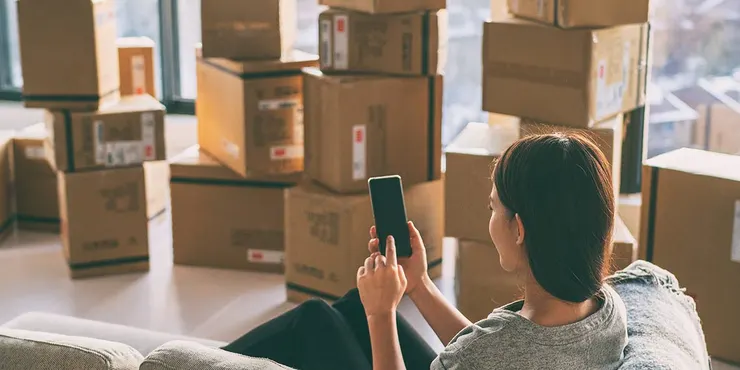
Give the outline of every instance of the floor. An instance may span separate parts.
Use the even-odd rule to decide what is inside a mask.
[[[224,341],[233,340],[245,332],[293,307],[291,303],[286,302],[283,276],[235,271],[173,266],[172,260],[171,223],[169,213],[150,223],[151,272],[144,274],[132,274],[73,281],[69,279],[58,235],[18,231],[0,246],[0,324],[26,312],[35,311],[48,312],[166,332]],[[167,121],[168,157],[196,143],[196,126],[194,117],[171,115]],[[21,109],[17,103],[0,102],[0,129],[18,129],[42,120],[42,111]],[[401,311],[422,333],[437,351],[442,345],[413,305],[406,298],[401,304]],[[447,297],[454,300],[454,243],[448,242],[445,246],[443,277],[438,283]],[[740,368],[715,362],[715,369],[727,370]]]

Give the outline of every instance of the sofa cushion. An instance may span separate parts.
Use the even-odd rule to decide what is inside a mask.
[[[2,326],[8,328],[38,331],[83,337],[87,337],[123,343],[129,345],[145,356],[161,345],[174,340],[186,340],[201,343],[208,346],[217,347],[225,346],[226,343],[177,335],[168,334],[130,327],[46,313],[25,313]]]
[[[289,368],[266,359],[249,357],[202,345],[197,343],[185,341],[174,341],[165,344],[152,352],[140,366],[140,370],[200,370],[204,369],[217,370],[230,370],[234,369],[245,370],[284,370]]]
[[[0,363],[0,370],[25,370],[29,369],[42,370],[76,370],[80,369],[99,370],[133,370],[138,368],[143,359],[141,354],[129,346],[119,343],[88,338],[76,337],[40,332],[0,328],[0,351],[2,359]]]

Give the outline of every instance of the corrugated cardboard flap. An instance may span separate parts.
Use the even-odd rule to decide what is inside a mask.
[[[735,181],[740,181],[740,156],[730,155],[688,148],[684,148],[655,157],[646,162],[646,166],[685,172],[694,174],[719,178]]]
[[[303,52],[299,50],[295,50],[289,55],[284,56],[279,60],[253,60],[237,61],[221,58],[202,58],[202,51],[200,47],[197,47],[196,52],[197,59],[205,63],[213,66],[228,73],[236,75],[242,78],[261,77],[265,75],[280,74],[300,74],[302,68],[318,66],[318,55]]]

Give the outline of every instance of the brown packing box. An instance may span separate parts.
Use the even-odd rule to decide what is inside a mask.
[[[340,8],[362,12],[376,14],[400,13],[425,10],[436,10],[446,8],[446,0],[406,0],[402,1],[398,0],[319,0],[319,4],[335,8]]]
[[[13,140],[13,154],[15,183],[16,215],[19,229],[58,232],[60,223],[59,214],[59,205],[57,187],[57,176],[46,159],[44,143],[48,136],[44,123],[40,123],[22,130]]]
[[[201,148],[240,175],[252,178],[275,174],[299,172],[303,170],[303,78],[300,68],[318,65],[318,56],[296,51],[291,57],[273,61],[247,61],[239,62],[222,59],[197,59],[198,98],[195,105],[198,121],[198,140]]]
[[[623,112],[631,110],[644,104],[645,89],[647,25],[630,25],[604,29],[584,29],[564,30],[525,21],[510,19],[499,22],[489,22],[484,25],[483,68],[483,107],[485,111],[528,118],[539,121],[585,128]]]
[[[237,60],[250,59],[278,59],[282,56],[290,54],[296,39],[297,31],[297,7],[296,0],[201,0],[201,27],[203,50],[203,57],[210,58],[225,58]]]
[[[119,80],[118,63],[116,47],[116,27],[115,4],[113,0],[71,0],[67,1],[49,0],[23,0],[17,2],[20,49],[23,75],[23,98],[27,107],[55,109],[96,110],[100,105],[118,99]]]
[[[286,192],[285,230],[286,234],[286,276],[289,300],[299,301],[308,296],[313,296],[333,300],[344,295],[348,290],[356,286],[356,272],[368,255],[369,228],[374,224],[369,195],[342,195],[334,194],[314,183],[303,183]],[[438,180],[404,188],[407,214],[419,230],[425,242],[431,277],[436,278],[441,275],[442,244],[444,235],[443,180]]]
[[[648,160],[643,167],[642,187],[643,201],[639,249],[639,258],[651,261],[674,274],[689,295],[695,298],[710,356],[732,362],[740,362],[740,331],[727,329],[740,327],[740,297],[736,282],[740,281],[740,157],[691,149],[681,149]]]
[[[299,175],[276,176],[273,182],[258,182],[245,180],[204,153],[200,152],[197,146],[188,149],[171,162],[172,215],[174,260],[176,264],[247,270],[252,271],[282,273],[284,252],[284,190],[297,182]],[[208,210],[208,217],[203,217],[204,210]]]
[[[618,212],[620,217],[624,222],[631,234],[638,240],[640,239],[640,224],[642,201],[642,195],[638,193],[636,194],[621,194],[618,203]]]
[[[498,252],[490,240],[486,242],[459,240],[457,254],[455,288],[457,300],[457,307],[472,323],[485,319],[495,309],[523,297],[523,287],[515,274],[504,271],[500,264]]]
[[[46,143],[46,154],[53,168],[59,171],[69,172],[135,165],[148,161],[165,159],[164,121],[165,109],[156,99],[148,95],[124,96],[117,104],[108,106],[93,112],[46,111],[46,121],[49,137]]]
[[[580,133],[592,139],[594,142],[604,154],[611,165],[612,179],[614,189],[614,193],[617,197],[620,193],[621,179],[622,147],[624,132],[624,124],[623,115],[620,114],[612,118],[595,124],[589,129],[581,129],[565,126],[561,126],[538,123],[527,119],[522,119],[520,123],[520,136],[525,137],[529,135],[542,134],[549,134],[561,132],[566,133]]]
[[[399,14],[375,15],[338,9],[329,9],[319,15],[320,58],[322,71],[336,71],[369,72],[404,75],[437,75],[443,71],[446,58],[447,35],[446,31],[447,23],[446,11],[405,13]]]
[[[155,58],[154,53],[155,45],[154,41],[147,37],[126,37],[117,39],[120,82],[120,92],[121,96],[148,94],[156,98],[157,96],[155,77]]]
[[[145,181],[147,200],[147,216],[149,220],[156,219],[165,214],[169,204],[170,176],[169,163],[166,161],[153,161],[143,163],[145,174]]]
[[[314,68],[306,68],[304,73],[305,131],[306,148],[305,169],[308,176],[336,192],[351,193],[367,191],[367,181],[370,177],[394,174],[401,175],[405,186],[438,179],[441,175],[442,77],[397,77],[358,75],[352,76],[327,75]]]
[[[494,160],[498,158],[505,148],[496,148],[489,140],[489,126],[483,123],[469,123],[446,149],[445,195],[446,211],[445,223],[446,236],[478,242],[490,243],[491,239],[489,234],[487,221],[491,214],[488,208],[489,197],[492,189],[491,174]]]
[[[596,28],[648,22],[650,0],[601,0],[597,1],[591,0],[508,0],[509,10],[513,15],[524,18],[563,28],[583,27]]]
[[[621,217],[617,216],[615,221],[612,254],[612,267],[615,272],[626,268],[637,259],[638,248],[637,241],[625,224]]]
[[[71,277],[80,278],[128,272],[147,271],[149,267],[148,226],[146,203],[144,172],[142,167],[75,173],[58,172],[61,224],[61,235],[65,257],[69,265]]]

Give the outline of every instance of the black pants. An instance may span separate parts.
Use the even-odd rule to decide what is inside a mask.
[[[227,351],[254,357],[267,358],[287,366],[302,370],[337,369],[372,369],[372,357],[368,326],[364,310],[357,290],[353,289],[331,306],[320,300],[307,301],[294,309],[260,326],[223,348]],[[428,370],[432,361],[437,355],[428,344],[400,314],[397,320],[397,328],[404,362],[408,370]]]

